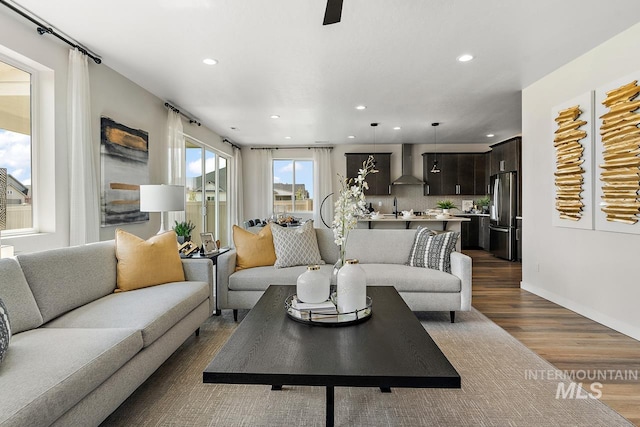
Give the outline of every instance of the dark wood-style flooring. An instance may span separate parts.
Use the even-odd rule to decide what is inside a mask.
[[[608,370],[624,372],[640,372],[640,342],[549,301],[521,289],[521,264],[502,260],[483,250],[464,250],[473,260],[473,284],[472,305],[481,312],[533,351],[561,370],[590,372]],[[640,427],[640,380],[616,380],[614,375],[608,375],[606,380],[597,380],[603,384],[601,400],[636,425]],[[592,381],[586,380],[583,385],[587,391]]]

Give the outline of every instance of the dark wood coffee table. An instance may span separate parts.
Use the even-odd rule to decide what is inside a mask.
[[[326,327],[301,324],[287,317],[284,307],[286,297],[295,293],[295,286],[275,286],[271,285],[203,372],[203,383],[252,384],[271,385],[274,391],[286,385],[326,386],[326,426],[334,426],[334,386],[375,387],[387,393],[394,387],[433,388],[460,388],[462,379],[393,287],[389,286],[367,287],[367,293],[373,300],[372,318],[362,324],[340,327]],[[287,420],[281,420],[284,426]]]

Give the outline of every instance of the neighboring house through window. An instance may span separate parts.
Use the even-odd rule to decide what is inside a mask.
[[[275,214],[298,213],[306,213],[313,212],[314,195],[313,180],[314,173],[313,166],[313,160],[273,159],[273,210]]]
[[[0,168],[7,168],[7,176],[6,201],[7,202],[6,231],[12,231],[33,228],[32,190],[32,150],[31,113],[32,109],[31,100],[31,73],[3,61],[0,56]]]

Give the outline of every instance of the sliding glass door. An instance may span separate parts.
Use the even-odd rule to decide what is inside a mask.
[[[229,206],[227,202],[228,192],[228,159],[215,151],[187,138],[185,142],[186,160],[186,206],[185,215],[187,221],[191,220],[196,227],[192,234],[192,240],[200,245],[200,232],[210,232],[214,234],[216,240],[220,240],[221,246],[229,246]]]

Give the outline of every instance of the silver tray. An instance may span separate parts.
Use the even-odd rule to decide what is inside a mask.
[[[353,325],[361,323],[371,318],[372,314],[372,300],[368,295],[366,298],[366,307],[362,309],[351,312],[343,313],[339,313],[336,308],[335,312],[328,313],[324,311],[316,311],[305,309],[298,309],[293,306],[293,300],[298,298],[295,294],[287,297],[284,304],[286,313],[289,318],[300,323],[329,327],[333,327]],[[336,306],[336,294],[334,292],[329,300]]]

